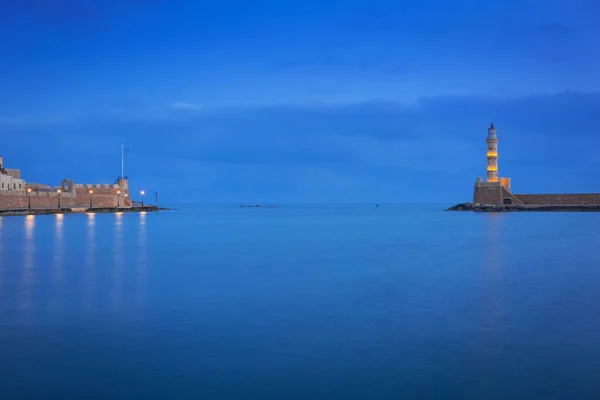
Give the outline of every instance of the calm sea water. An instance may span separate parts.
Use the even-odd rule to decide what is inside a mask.
[[[161,213],[10,217],[0,218],[0,398],[78,398],[377,399],[423,398],[440,399],[593,399],[600,391],[600,213],[530,213],[498,214],[441,212],[441,206],[367,206],[258,208],[198,207]]]

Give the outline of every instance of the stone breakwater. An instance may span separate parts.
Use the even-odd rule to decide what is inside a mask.
[[[466,202],[458,204],[447,209],[446,211],[465,211],[488,212],[513,212],[524,211],[528,212],[539,211],[559,211],[563,212],[567,211],[582,212],[600,212],[600,205],[501,205],[486,204]]]
[[[71,214],[94,213],[112,213],[143,212],[156,212],[160,210],[169,210],[166,208],[162,208],[155,206],[142,206],[138,207],[119,208],[113,207],[85,208],[72,208],[50,209],[13,210],[0,210],[0,217],[7,216],[41,215],[58,214]]]

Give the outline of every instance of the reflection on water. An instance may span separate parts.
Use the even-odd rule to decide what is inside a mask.
[[[600,235],[600,214],[461,214],[389,208],[289,209],[283,206],[276,211],[206,210],[140,214],[65,215],[63,221],[52,216],[2,218],[2,292],[0,303],[0,398],[85,398],[91,394],[101,398],[281,398],[292,392],[298,399],[331,398],[443,398],[480,399],[539,398],[551,392],[557,398],[589,399],[599,397],[595,373],[600,355],[599,324],[600,294],[593,283],[600,281],[600,254],[596,250]],[[548,231],[560,223],[562,244],[553,250],[544,246]],[[85,269],[94,273],[92,309],[81,308],[90,278]],[[36,279],[27,292],[25,273],[28,267]],[[62,273],[55,292],[53,259]],[[23,307],[32,292],[36,295],[31,310]],[[409,252],[417,240],[428,245]],[[546,249],[552,253],[544,255],[531,251]],[[58,309],[49,308],[57,295]],[[382,245],[395,250],[382,253]]]
[[[146,222],[147,213],[142,211],[139,215],[139,225],[137,234],[138,236],[138,254],[136,274],[136,303],[139,311],[141,312],[143,307],[143,301],[145,297],[147,276],[147,235],[146,228],[147,220]]]
[[[54,218],[55,219],[54,240],[54,254],[52,270],[52,292],[53,294],[50,303],[51,310],[49,317],[55,319],[60,302],[60,289],[62,281],[65,260],[64,259],[64,243],[63,238],[64,234],[63,230],[64,218],[64,214],[56,214]]]
[[[89,310],[91,308],[93,299],[94,291],[93,284],[96,271],[95,272],[96,244],[95,236],[96,222],[96,214],[92,213],[88,213],[87,216],[88,216],[86,230],[85,262],[84,265],[84,290],[83,294],[84,298],[83,304],[85,308]]]
[[[105,313],[110,309],[124,312],[123,306],[142,312],[146,304],[147,288],[148,250],[147,213],[133,214],[122,213],[110,214],[98,214],[90,213],[76,216],[63,215],[15,217],[0,219],[0,303],[9,289],[11,303],[0,304],[0,316],[5,308],[10,308],[20,324],[26,325],[42,317],[52,324],[59,324],[70,310],[77,308],[82,315],[93,316],[98,312]],[[6,240],[8,232],[11,236]]]
[[[484,232],[485,238],[485,265],[486,277],[491,279],[490,283],[491,287],[495,287],[499,283],[495,280],[500,278],[502,261],[501,256],[502,252],[500,248],[502,244],[501,237],[502,222],[506,215],[499,213],[488,213],[486,216]]]
[[[2,227],[3,217],[0,217],[0,294],[2,293],[3,279],[3,267],[4,257],[3,244]]]
[[[502,325],[503,311],[502,307],[503,303],[502,292],[502,267],[503,263],[502,256],[503,252],[502,245],[502,225],[507,215],[500,213],[488,213],[485,216],[484,232],[483,282],[482,315],[484,320],[482,326],[483,342],[481,343],[483,352],[483,364],[482,368],[492,371],[498,366],[490,364],[490,360],[497,358],[502,350],[496,344],[501,342],[503,326]]]
[[[36,217],[33,215],[28,215],[25,219],[25,230],[23,262],[22,277],[23,281],[21,293],[21,300],[20,305],[21,317],[25,320],[29,319],[33,301],[34,294],[35,274],[36,276],[35,265],[35,253],[36,249],[35,238],[35,230],[34,232]]]
[[[123,235],[123,212],[119,212],[115,214],[115,222],[114,227],[115,227],[113,251],[114,263],[114,281],[112,295],[113,307],[117,308],[121,308],[123,285],[124,254]]]
[[[54,280],[57,284],[62,274],[61,270],[64,264],[64,251],[63,234],[64,214],[57,214],[55,217],[54,259]]]

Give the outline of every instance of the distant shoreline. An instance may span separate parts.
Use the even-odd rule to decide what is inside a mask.
[[[16,216],[39,215],[68,214],[104,213],[120,213],[143,212],[157,212],[160,210],[170,210],[172,209],[155,206],[142,206],[138,207],[129,207],[125,208],[109,207],[87,208],[72,208],[50,209],[36,209],[14,210],[0,210],[0,216]]]
[[[467,203],[460,203],[445,210],[448,211],[464,211],[487,212],[600,212],[600,205],[506,205],[500,206],[489,204],[482,204],[466,202]]]

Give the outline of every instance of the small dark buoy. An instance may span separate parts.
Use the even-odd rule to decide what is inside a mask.
[[[377,209],[379,207],[379,203],[377,201],[376,206]]]

